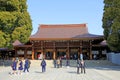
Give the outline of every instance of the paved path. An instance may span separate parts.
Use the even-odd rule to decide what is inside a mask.
[[[84,74],[76,74],[76,69],[75,67],[65,68],[67,67],[59,68],[47,67],[47,71],[44,73],[41,72],[41,68],[40,66],[36,67],[38,66],[31,66],[30,71],[29,73],[24,73],[21,75],[10,75],[9,72],[11,72],[11,68],[9,67],[4,67],[0,66],[0,80],[120,80],[120,66],[115,66],[101,67],[87,68],[86,71],[88,73]]]

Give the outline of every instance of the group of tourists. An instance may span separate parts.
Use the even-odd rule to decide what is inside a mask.
[[[84,72],[84,75],[86,73],[85,69],[85,65],[86,66],[84,61],[83,58],[83,54],[81,52],[80,56],[80,60],[78,57],[77,64],[77,74],[79,74],[79,70],[80,70],[79,68],[81,68],[81,74],[82,73]]]
[[[77,64],[77,74],[79,74],[80,72],[80,67],[81,69],[81,73],[84,73],[85,74],[86,73],[85,70],[85,63],[83,59],[80,60],[78,57]]]
[[[62,59],[60,58],[56,59],[58,60],[55,59],[53,60],[54,68],[62,68]]]
[[[84,73],[85,74],[86,73],[85,68],[85,63],[83,59],[83,55],[81,53],[80,55],[80,59],[78,58],[77,62],[76,60],[77,64],[77,74],[79,74],[80,72],[80,67],[81,69],[81,73]],[[55,59],[53,60],[54,68],[58,68],[62,67],[62,59],[60,58],[56,59],[58,60]],[[67,58],[66,63],[66,67],[69,68],[70,64],[69,60]]]
[[[25,71],[29,72],[30,64],[31,64],[30,60],[26,58],[24,61],[21,59],[15,58],[17,59],[13,58],[11,67],[12,67],[13,72],[10,74],[16,74],[14,75],[18,74],[22,74],[22,72],[27,72]],[[77,74],[79,74],[80,72],[80,67],[81,69],[81,73],[86,73],[85,72],[85,63],[83,59],[83,56],[81,56],[80,59],[78,57],[77,64]],[[60,58],[56,59],[58,60],[55,59],[53,60],[54,68],[62,68],[62,59]],[[45,59],[42,59],[40,65],[42,68],[42,72],[46,72],[46,67],[47,63],[46,63]],[[70,64],[69,60],[66,60],[66,65],[68,69],[70,65]]]
[[[12,62],[11,67],[13,71],[10,73],[16,75],[17,74],[21,75],[22,73],[23,72],[27,72],[25,71],[29,72],[30,64],[31,64],[30,60],[26,58],[24,62],[23,63],[23,59],[13,58]]]

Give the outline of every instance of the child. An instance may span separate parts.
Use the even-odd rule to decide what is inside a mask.
[[[12,66],[12,70],[14,71],[11,73],[16,75],[17,65],[17,60],[16,62],[15,58],[13,58],[11,68]]]
[[[19,61],[19,67],[18,68],[20,76],[22,73],[21,73],[23,69],[23,63],[21,59]]]

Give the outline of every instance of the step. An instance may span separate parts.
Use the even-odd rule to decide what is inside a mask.
[[[107,66],[117,66],[117,65],[110,62],[111,61],[103,60],[85,60],[85,63],[87,67],[94,67]],[[40,66],[41,60],[31,60],[31,61],[32,64],[30,65],[35,66]],[[75,67],[76,67],[77,63],[76,60],[69,60],[70,64],[70,66]],[[53,67],[53,60],[46,60],[47,66]],[[62,60],[62,65],[65,66],[66,66],[66,60]]]
[[[119,66],[115,64],[114,64],[107,60],[85,60],[85,63],[87,67],[94,67],[107,66]],[[13,63],[12,62],[11,60],[6,60],[3,62],[4,61],[0,61],[0,66],[9,66]],[[30,60],[31,62],[31,66],[42,66],[40,65],[42,60]],[[76,67],[77,63],[76,60],[69,60],[70,64],[70,66],[75,67]],[[46,60],[47,66],[53,67],[53,60]],[[62,60],[62,65],[65,66],[66,66],[66,60]]]

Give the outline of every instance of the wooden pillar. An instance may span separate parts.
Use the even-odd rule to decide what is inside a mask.
[[[16,58],[18,54],[17,53],[17,47],[14,47],[15,51],[15,56]]]
[[[78,58],[80,59],[80,54],[84,54],[82,52],[82,45],[83,45],[82,41],[80,41],[80,45]]]
[[[99,58],[102,58],[102,49],[100,47],[99,54]]]
[[[80,48],[78,48],[78,59],[80,55]]]
[[[56,59],[56,51],[54,49],[53,54],[53,59]]]
[[[70,54],[69,50],[70,52],[69,47],[69,41],[67,42],[67,46],[66,55],[67,59],[70,59]]]
[[[66,58],[69,59],[70,59],[70,56],[69,53],[70,55],[69,48],[67,48],[66,53]]]
[[[27,48],[25,48],[24,53],[24,58],[27,58]]]
[[[32,60],[34,60],[34,47],[32,47]]]
[[[42,59],[45,58],[44,52],[44,48],[43,50],[44,44],[43,46],[44,42],[45,41],[41,41],[41,51]]]
[[[89,42],[90,46],[89,53],[89,58],[91,61],[92,57],[92,44],[90,40]]]
[[[43,47],[41,51],[42,57],[43,60],[45,57],[45,53]]]
[[[34,60],[34,55],[35,57],[34,52],[35,54],[34,47],[34,41],[31,41],[32,45],[32,54],[31,59]]]
[[[55,40],[53,43],[53,51],[54,49],[53,54],[53,59],[56,59],[56,51]]]

